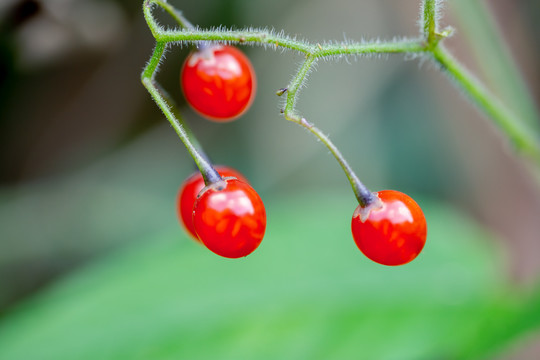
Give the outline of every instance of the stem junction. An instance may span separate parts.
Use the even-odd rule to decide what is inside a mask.
[[[337,56],[360,56],[373,54],[390,53],[416,54],[427,57],[434,61],[494,123],[511,142],[517,148],[536,160],[540,167],[540,142],[538,136],[525,122],[503,106],[500,101],[467,71],[441,44],[441,40],[451,35],[452,28],[439,29],[438,19],[440,0],[423,0],[421,12],[421,37],[414,39],[404,39],[385,42],[377,41],[323,44],[313,44],[275,32],[261,29],[239,30],[220,29],[216,30],[202,30],[194,27],[173,7],[164,0],[145,0],[143,6],[144,16],[157,44],[153,54],[142,74],[142,81],[179,136],[202,173],[207,184],[221,179],[208,160],[195,138],[176,111],[172,101],[155,81],[154,77],[167,44],[182,42],[191,44],[203,41],[258,45],[275,49],[280,48],[293,50],[305,55],[305,60],[287,87],[277,90],[277,96],[286,95],[286,104],[282,112],[285,118],[305,128],[320,140],[330,151],[339,163],[346,175],[361,207],[368,207],[377,197],[363,185],[336,146],[315,126],[297,113],[295,106],[299,91],[312,67],[322,58]],[[165,30],[155,20],[151,12],[155,4],[171,15],[182,29],[176,30]]]

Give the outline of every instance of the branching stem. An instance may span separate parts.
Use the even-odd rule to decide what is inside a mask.
[[[337,160],[346,174],[361,206],[368,206],[373,200],[374,196],[360,181],[335,145],[315,126],[297,113],[295,106],[299,91],[307,75],[318,59],[336,56],[349,56],[388,53],[402,53],[415,54],[429,57],[442,68],[477,106],[485,112],[517,148],[537,160],[537,165],[540,165],[540,142],[536,133],[509,110],[445,50],[440,41],[451,34],[452,30],[448,28],[442,31],[438,29],[437,17],[440,0],[423,0],[421,16],[421,39],[404,39],[385,42],[378,41],[334,44],[314,44],[271,31],[258,29],[242,30],[202,30],[194,27],[175,9],[163,0],[145,0],[143,7],[145,18],[151,31],[157,42],[156,49],[143,73],[142,80],[154,99],[174,128],[184,143],[205,177],[205,181],[212,181],[216,174],[195,140],[179,116],[174,115],[164,93],[153,79],[156,70],[164,51],[166,44],[181,42],[193,44],[202,41],[257,45],[266,47],[290,49],[305,54],[306,59],[286,89],[286,105],[283,112],[286,119],[304,127],[317,137],[330,151]],[[152,5],[158,5],[172,16],[182,29],[178,30],[165,30],[156,22],[151,13]],[[285,94],[285,89],[278,91],[278,95]]]

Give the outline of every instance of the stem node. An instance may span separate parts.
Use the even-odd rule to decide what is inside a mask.
[[[286,91],[287,93],[288,88],[282,88],[278,90],[277,89],[276,94],[278,96],[282,96]]]

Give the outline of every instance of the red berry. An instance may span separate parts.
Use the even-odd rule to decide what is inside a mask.
[[[426,222],[423,212],[417,203],[407,195],[393,190],[384,190],[375,194],[381,200],[373,203],[364,208],[360,206],[354,212],[351,225],[354,241],[363,254],[373,261],[385,265],[393,266],[406,264],[416,258],[425,245],[427,230]]]
[[[223,180],[207,186],[200,194],[194,205],[193,216],[193,222],[199,238],[208,249],[221,256],[229,258],[237,258],[246,256],[253,252],[260,244],[264,235],[266,226],[266,213],[262,200],[253,188],[248,184],[232,178],[224,178]]]
[[[203,116],[211,120],[222,122],[233,120],[243,114],[249,107],[254,97],[256,88],[256,79],[254,70],[249,59],[239,50],[231,46],[207,46],[190,54],[185,61],[181,71],[181,85],[188,104]]]
[[[200,172],[196,172],[185,180],[180,188],[177,198],[177,214],[180,221],[184,227],[195,240],[200,241],[197,237],[193,223],[193,208],[198,194],[205,186],[204,180]],[[239,180],[248,183],[247,179],[242,174],[231,168],[224,166],[216,166],[215,168],[222,177],[235,177]]]

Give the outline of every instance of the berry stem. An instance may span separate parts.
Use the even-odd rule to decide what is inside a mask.
[[[361,182],[339,150],[322,131],[309,122],[305,118],[290,114],[284,113],[287,120],[294,122],[305,128],[318,138],[329,150],[341,166],[347,177],[350,183],[354,193],[361,207],[365,207],[371,204],[375,200],[375,195]]]
[[[317,58],[308,55],[291,83],[287,88],[287,98],[284,113],[285,118],[305,128],[318,138],[329,150],[339,163],[346,175],[352,187],[354,193],[359,203],[362,207],[366,207],[372,203],[375,197],[359,179],[354,172],[344,157],[339,150],[324,133],[303,117],[294,113],[294,107],[297,97],[297,93],[309,71],[314,64]]]
[[[171,99],[155,80],[155,74],[165,51],[166,43],[158,42],[155,48],[152,56],[142,73],[141,80],[143,84],[147,89],[152,97],[182,141],[201,172],[206,185],[221,180],[221,176],[213,167],[193,134],[187,126],[180,115],[176,110],[176,107]]]

